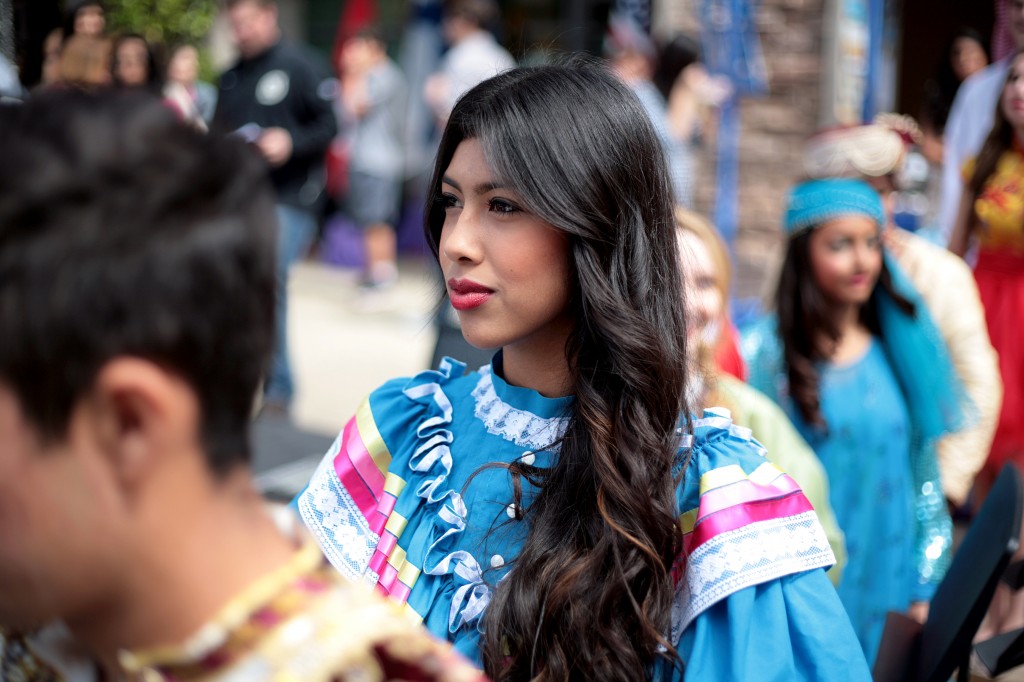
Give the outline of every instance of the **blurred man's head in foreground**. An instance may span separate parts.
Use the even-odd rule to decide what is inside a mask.
[[[239,140],[206,138],[181,125],[166,106],[137,94],[92,95],[70,90],[42,93],[24,106],[0,109],[0,144],[7,162],[0,164],[0,359],[0,626],[23,628],[60,618],[73,627],[97,612],[119,608],[112,598],[136,559],[140,542],[159,542],[164,526],[182,509],[247,467],[250,451],[247,433],[252,402],[269,356],[273,326],[275,222],[262,165]]]

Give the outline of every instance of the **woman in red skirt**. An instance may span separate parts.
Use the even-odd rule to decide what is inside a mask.
[[[974,270],[992,344],[999,354],[1000,371],[1004,385],[1004,399],[995,436],[987,463],[978,477],[977,491],[984,496],[1003,463],[1011,460],[1024,467],[1024,344],[1020,333],[1024,322],[1024,53],[1019,52],[1013,59],[997,107],[993,128],[976,159],[968,162],[964,169],[965,187],[958,222],[948,248],[962,257],[973,238],[978,246],[977,262]]]

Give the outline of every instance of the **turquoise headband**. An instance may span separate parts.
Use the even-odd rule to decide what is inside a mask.
[[[793,188],[788,198],[784,227],[787,234],[792,235],[806,229],[820,225],[830,220],[846,216],[861,215],[868,217],[881,227],[885,222],[883,206],[879,193],[863,180],[831,178],[804,182]]]

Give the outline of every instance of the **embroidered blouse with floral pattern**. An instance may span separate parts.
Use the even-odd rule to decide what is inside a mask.
[[[437,640],[403,615],[400,606],[373,593],[363,585],[348,582],[326,563],[317,545],[303,530],[298,533],[303,545],[287,564],[259,579],[225,605],[186,641],[148,648],[119,652],[118,661],[124,682],[384,682],[401,679],[440,682],[485,682],[482,674],[444,642]],[[16,637],[0,632],[0,680],[32,682],[98,682],[104,678],[97,666],[66,629],[56,624],[42,632]]]
[[[999,158],[996,168],[983,187],[974,204],[974,211],[984,226],[978,231],[979,246],[988,249],[1006,249],[1019,254],[1024,254],[1024,153],[1019,142],[1015,140],[1013,146]],[[965,181],[969,181],[974,172],[975,159],[971,159],[964,165],[963,174]]]

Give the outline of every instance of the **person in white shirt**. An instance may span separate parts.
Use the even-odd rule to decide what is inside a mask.
[[[961,172],[965,162],[976,155],[992,127],[994,113],[1012,56],[995,62],[966,80],[961,86],[953,103],[945,130],[945,145],[942,176],[942,188],[939,221],[942,239],[948,241],[956,220],[963,183]],[[1010,32],[1018,49],[1024,48],[1024,0],[1008,0],[1006,18]]]
[[[439,121],[439,125],[443,126],[455,103],[461,95],[480,82],[501,72],[516,67],[516,62],[510,53],[498,44],[494,37],[486,28],[498,15],[498,9],[493,0],[452,0],[445,4],[442,25],[444,36],[450,47],[442,59],[439,71],[430,77],[425,85],[425,99]]]

